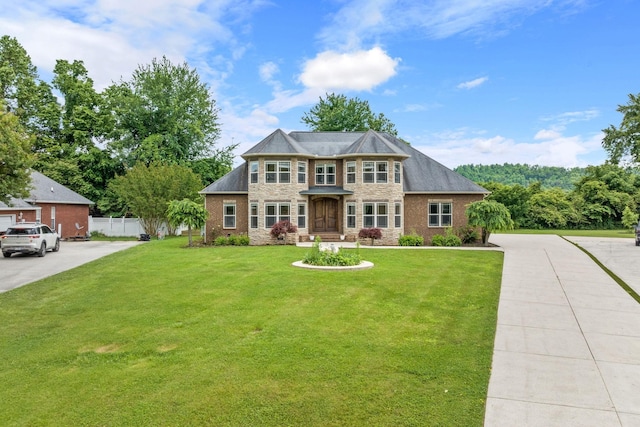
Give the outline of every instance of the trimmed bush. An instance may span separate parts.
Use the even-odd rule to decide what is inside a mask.
[[[457,229],[456,233],[461,240],[463,244],[475,243],[479,237],[477,229],[475,227],[467,225],[468,226],[462,226]]]
[[[432,246],[441,246],[450,247],[461,246],[462,242],[460,238],[454,234],[451,228],[447,228],[444,235],[434,235],[432,239]]]
[[[366,238],[371,239],[371,245],[375,244],[374,243],[374,240],[381,239],[382,237],[382,230],[379,228],[364,228],[359,231],[358,237],[361,238]]]
[[[424,243],[424,238],[413,231],[411,234],[407,235],[402,235],[399,237],[398,244],[401,246],[422,246]]]

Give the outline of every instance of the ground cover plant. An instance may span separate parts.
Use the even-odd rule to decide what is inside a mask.
[[[154,240],[50,278],[0,295],[0,425],[251,426],[412,425],[482,425],[493,348],[502,261],[501,252],[376,249],[361,249],[363,257],[375,263],[374,269],[336,272],[298,269],[290,265],[308,250],[291,246],[185,248],[186,238]]]

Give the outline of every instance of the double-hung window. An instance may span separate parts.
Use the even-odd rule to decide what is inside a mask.
[[[307,167],[307,163],[302,161],[298,161],[300,162],[297,162],[298,176],[298,183],[301,184],[305,184],[306,182],[306,177],[307,171],[306,173]]]
[[[265,227],[270,228],[277,222],[286,220],[290,221],[290,203],[265,203]]]
[[[300,228],[306,228],[306,203],[298,203],[297,208],[297,226]]]
[[[346,182],[349,183],[355,183],[356,181],[356,162],[347,162],[346,165]]]
[[[290,183],[291,167],[291,161],[265,161],[265,183]]]
[[[384,161],[363,161],[363,183],[388,183],[388,162]]]
[[[348,202],[346,206],[347,206],[347,228],[355,228],[356,226],[356,204],[352,202]]]
[[[395,205],[394,210],[395,208],[394,217],[394,224],[395,228],[401,228],[402,222],[402,204],[396,201]]]
[[[315,169],[315,185],[336,185],[336,164],[316,164]]]
[[[363,205],[363,226],[366,228],[376,227],[379,228],[388,228],[388,204],[381,202],[364,202]]]
[[[254,229],[258,228],[258,204],[256,203],[251,203],[250,206],[249,216],[250,218],[250,226],[253,230]]]
[[[258,182],[258,178],[259,162],[257,161],[252,161],[249,163],[250,171],[250,183],[256,183]]]
[[[236,203],[223,203],[223,222],[224,226],[223,228],[227,229],[231,229],[236,228]]]
[[[430,202],[428,208],[428,222],[430,227],[448,227],[452,226],[452,202]]]
[[[399,162],[394,162],[394,183],[398,184],[401,183],[401,163]]]

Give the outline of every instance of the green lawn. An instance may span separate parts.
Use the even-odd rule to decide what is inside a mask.
[[[183,426],[341,426],[345,425],[398,426],[481,426],[490,371],[503,253],[489,251],[361,249],[362,258],[376,263],[371,270],[328,272],[290,267],[309,250],[292,246],[185,248],[186,238],[149,242],[0,296],[0,425]]]

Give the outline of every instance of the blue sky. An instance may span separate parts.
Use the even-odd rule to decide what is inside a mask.
[[[137,66],[164,55],[176,63],[187,62],[210,87],[219,108],[222,133],[218,145],[238,144],[237,156],[279,127],[286,131],[307,129],[300,119],[324,94],[334,92],[368,101],[375,113],[383,113],[396,125],[400,136],[428,155],[451,168],[461,164],[523,163],[569,167],[603,163],[607,155],[601,148],[602,129],[622,121],[616,106],[627,103],[627,94],[640,92],[640,28],[637,24],[640,3],[632,0],[271,0],[22,0],[0,8],[0,32],[17,38],[27,51],[44,79],[49,81],[56,59],[83,60],[99,91],[120,78],[128,79]]]

